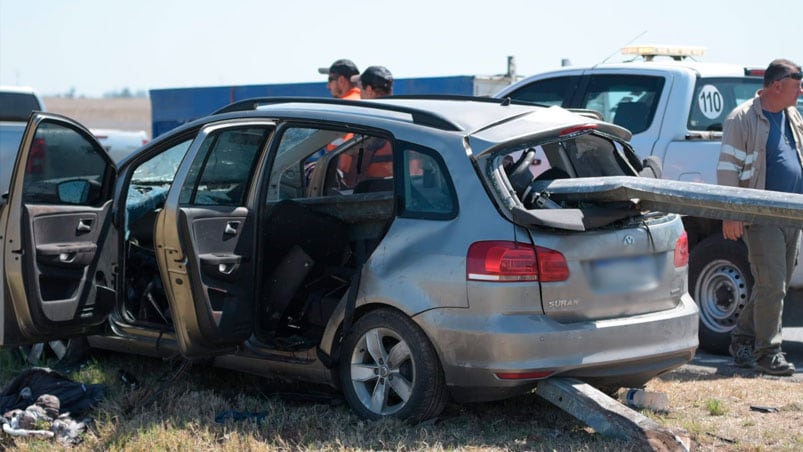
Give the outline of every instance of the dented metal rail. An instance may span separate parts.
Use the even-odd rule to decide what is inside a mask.
[[[609,177],[583,178],[533,182],[531,192],[545,192],[554,201],[569,199],[574,202],[584,201],[593,202],[611,202],[637,200],[639,207],[647,210],[667,212],[724,220],[737,220],[750,223],[770,224],[803,228],[803,195],[690,182],[623,176]]]

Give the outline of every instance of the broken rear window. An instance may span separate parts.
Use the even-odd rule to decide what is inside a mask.
[[[566,178],[578,178],[608,176],[637,175],[638,171],[634,167],[636,161],[628,157],[623,145],[606,137],[589,133],[585,133],[566,139],[516,149],[509,153],[499,157],[512,186],[521,199],[533,182]]]

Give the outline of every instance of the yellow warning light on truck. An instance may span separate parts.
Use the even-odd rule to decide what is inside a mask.
[[[659,45],[635,45],[622,48],[621,53],[625,55],[634,55],[643,57],[647,61],[652,61],[655,56],[663,56],[670,57],[675,60],[679,61],[689,57],[699,57],[705,54],[706,48],[698,46],[681,46]]]

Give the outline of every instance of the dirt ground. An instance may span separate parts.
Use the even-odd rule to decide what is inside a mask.
[[[150,139],[152,134],[151,115],[151,107],[149,98],[79,98],[45,97],[44,102],[47,110],[52,113],[62,114],[76,120],[88,128],[103,128],[135,131],[144,130]]]
[[[757,374],[753,371],[734,367],[729,358],[712,355],[707,359],[695,358],[695,362],[647,383],[647,389],[667,394],[670,402],[670,409],[668,414],[654,416],[659,423],[666,427],[678,427],[686,430],[695,443],[694,451],[724,450],[728,451],[801,450],[803,443],[803,376],[799,373],[792,377],[775,377]]]

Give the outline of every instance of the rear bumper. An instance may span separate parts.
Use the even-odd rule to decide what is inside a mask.
[[[415,319],[433,340],[440,356],[447,383],[455,399],[462,402],[498,400],[526,392],[537,385],[538,379],[500,379],[495,374],[552,371],[552,376],[569,376],[579,378],[596,385],[613,387],[638,386],[652,378],[689,362],[693,357],[698,345],[698,313],[696,305],[689,295],[685,293],[678,306],[670,310],[618,319],[562,324],[541,315],[511,313],[491,315],[473,312],[469,309],[437,309],[420,314]]]

